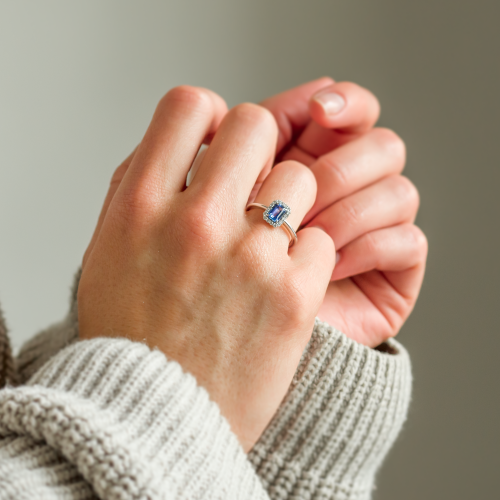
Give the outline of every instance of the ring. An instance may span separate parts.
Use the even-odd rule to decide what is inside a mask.
[[[263,219],[274,227],[278,227],[282,226],[287,232],[290,238],[289,248],[298,241],[297,236],[293,228],[286,220],[292,211],[289,206],[280,200],[274,200],[268,207],[259,203],[250,203],[246,208],[247,212],[253,208],[259,208],[264,210]]]

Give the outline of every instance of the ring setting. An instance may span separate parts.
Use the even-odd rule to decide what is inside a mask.
[[[287,204],[280,200],[275,200],[268,206],[258,203],[250,203],[246,208],[247,211],[253,208],[259,208],[264,210],[263,219],[274,228],[283,227],[289,235],[289,247],[290,247],[297,242],[297,236],[293,228],[286,220],[291,213],[291,209]]]
[[[274,200],[268,207],[264,212],[263,217],[268,223],[274,227],[278,227],[282,225],[290,214],[291,210],[289,206],[283,202],[279,200]]]

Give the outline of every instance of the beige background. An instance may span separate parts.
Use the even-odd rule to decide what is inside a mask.
[[[91,234],[112,171],[140,139],[158,99],[172,86],[185,83],[207,86],[222,94],[231,105],[244,100],[255,101],[304,81],[324,75],[355,81],[375,91],[383,106],[382,124],[395,129],[407,142],[409,154],[407,174],[420,188],[422,203],[419,222],[431,241],[428,273],[418,306],[399,337],[412,353],[415,377],[414,399],[407,426],[380,475],[376,500],[484,499],[499,498],[498,476],[500,439],[498,298],[500,289],[499,244],[499,155],[500,73],[499,34],[500,4],[497,0],[341,0],[234,0],[26,2],[0,0],[0,297],[17,346],[39,328],[64,315],[67,305],[69,284]]]

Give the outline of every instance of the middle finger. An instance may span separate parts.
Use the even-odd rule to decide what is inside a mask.
[[[384,179],[341,200],[324,210],[309,222],[307,226],[317,226],[325,230],[334,241],[337,251],[350,242],[368,232],[406,222],[413,222],[417,213],[419,202],[418,192],[414,185],[407,178],[400,175],[394,175]]]
[[[327,207],[347,196],[387,176],[400,173],[404,168],[406,152],[403,141],[391,130],[380,128],[376,128],[355,140],[317,159],[310,167],[315,175],[318,186],[317,198],[313,207],[304,220],[305,224]]]
[[[233,209],[237,205],[245,207],[253,187],[262,170],[270,170],[274,157],[278,132],[276,122],[269,111],[258,105],[245,103],[232,108],[225,116],[203,158],[199,167],[186,192],[193,194],[203,192],[217,199],[222,204]]]

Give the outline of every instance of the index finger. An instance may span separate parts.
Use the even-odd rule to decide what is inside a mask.
[[[372,92],[365,88],[351,82],[339,82],[332,84],[316,93],[311,99],[310,104],[310,113],[313,120],[323,127],[329,129],[335,129],[344,133],[357,134],[366,132],[374,126],[380,115],[380,105],[378,100]]]
[[[297,135],[301,133],[311,120],[310,109],[310,101],[313,96],[321,90],[333,84],[333,80],[329,77],[324,77],[301,85],[266,99],[259,104],[268,109],[273,115],[278,125],[279,132],[276,152],[278,153]]]
[[[368,90],[351,82],[341,82],[331,84],[317,92],[311,99],[309,109],[312,120],[303,131],[297,141],[297,145],[300,151],[317,158],[352,140],[371,129],[378,120],[380,113],[380,105],[378,99]]]

